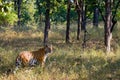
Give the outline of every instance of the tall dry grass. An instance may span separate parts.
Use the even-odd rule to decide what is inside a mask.
[[[30,67],[20,68],[19,70],[15,71],[15,59],[18,53],[24,50],[36,50],[43,45],[43,27],[41,30],[37,30],[37,28],[23,31],[14,30],[13,28],[2,28],[0,36],[0,80],[108,80],[110,79],[115,80],[119,80],[120,78],[120,45],[119,47],[120,41],[120,35],[119,27],[117,27],[113,33],[112,48],[112,50],[110,54],[106,54],[105,52],[104,45],[103,41],[104,41],[103,35],[103,30],[102,25],[101,27],[96,29],[88,26],[87,29],[89,34],[88,34],[87,38],[88,38],[86,50],[85,48],[84,52],[82,48],[83,32],[81,34],[81,38],[78,42],[76,39],[76,31],[77,27],[74,26],[77,26],[73,24],[72,23],[70,37],[71,35],[71,43],[66,45],[65,40],[65,25],[54,25],[49,33],[49,43],[52,44],[54,49],[53,54],[50,55],[47,59],[46,65],[44,69],[42,68],[38,65],[34,67]]]

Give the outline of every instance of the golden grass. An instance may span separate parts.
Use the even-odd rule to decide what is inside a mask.
[[[115,38],[115,40],[111,41],[115,44],[112,44],[113,51],[109,54],[106,54],[105,52],[103,40],[103,33],[97,33],[98,30],[93,30],[92,28],[88,29],[90,36],[88,36],[89,40],[87,42],[87,47],[83,52],[82,45],[82,38],[80,41],[76,41],[75,37],[76,33],[75,31],[76,29],[72,31],[71,35],[72,39],[73,42],[69,44],[65,44],[65,27],[63,26],[58,25],[58,29],[56,29],[56,27],[51,30],[49,37],[49,43],[53,43],[52,44],[54,48],[53,54],[50,55],[47,60],[45,68],[43,70],[38,64],[37,66],[32,68],[30,67],[21,68],[17,71],[15,73],[15,59],[18,53],[22,51],[23,50],[36,50],[43,45],[43,31],[33,30],[19,32],[9,28],[4,30],[5,31],[1,31],[0,38],[0,46],[1,44],[0,51],[0,80],[109,80],[107,79],[119,80],[120,78],[120,48],[118,44],[120,44],[119,39],[120,41],[120,37]],[[118,36],[120,35],[114,35],[118,33],[120,34],[120,33],[119,29],[118,31],[113,33],[114,37]],[[104,29],[100,29],[101,31]],[[80,35],[83,36],[83,34]]]

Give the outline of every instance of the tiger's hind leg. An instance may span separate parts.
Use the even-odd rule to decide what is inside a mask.
[[[19,68],[22,63],[21,59],[22,58],[18,57],[17,56],[15,64],[17,70]]]
[[[34,66],[38,64],[37,60],[35,59],[31,59],[29,62],[30,67],[31,66]]]

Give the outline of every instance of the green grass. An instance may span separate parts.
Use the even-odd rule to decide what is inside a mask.
[[[52,54],[47,58],[47,61],[44,69],[42,69],[38,64],[37,66],[32,68],[30,67],[20,68],[18,71],[14,72],[15,68],[15,59],[18,53],[24,50],[36,50],[43,45],[43,31],[39,30],[35,29],[30,29],[25,31],[21,31],[15,30],[12,28],[2,28],[0,32],[1,32],[0,37],[0,80],[110,80],[108,79],[116,80],[120,80],[120,45],[119,47],[120,41],[120,35],[119,37],[120,32],[119,29],[115,31],[114,31],[113,35],[112,46],[112,51],[110,54],[106,54],[105,51],[103,33],[103,28],[94,29],[92,28],[88,28],[89,35],[88,36],[87,46],[84,52],[82,48],[83,32],[81,34],[81,38],[78,42],[76,39],[76,29],[78,28],[73,27],[77,25],[72,24],[70,36],[71,36],[71,43],[66,45],[65,40],[65,25],[56,25],[56,27],[52,27],[51,31],[49,33],[49,43],[52,44],[54,49]],[[10,69],[10,74],[9,72]]]

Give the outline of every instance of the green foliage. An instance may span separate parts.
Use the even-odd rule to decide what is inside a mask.
[[[17,15],[16,14],[12,12],[10,13],[11,12],[8,13],[0,12],[0,25],[14,25],[15,21],[17,21]]]
[[[57,22],[62,22],[66,21],[66,6],[62,5],[60,6],[58,6],[54,11],[52,15],[51,13],[51,18],[54,23],[54,21]]]
[[[22,25],[24,25],[28,23],[31,19],[31,17],[29,16],[31,16],[27,10],[28,9],[23,9],[22,12],[21,19],[22,17],[21,21]]]
[[[117,12],[117,18],[116,16],[117,20],[120,20],[120,11]]]
[[[26,25],[30,23],[33,23],[35,20],[37,24],[38,23],[44,22],[45,18],[45,12],[47,8],[46,5],[46,1],[44,0],[22,0],[21,7],[21,21],[22,25]],[[17,9],[15,13],[14,10],[14,1],[12,0],[1,0],[0,3],[0,25],[13,25],[17,20]],[[66,21],[67,5],[67,0],[50,0],[50,16],[51,22],[56,22],[54,23],[60,22],[64,22]],[[85,5],[87,5],[87,19],[88,17],[91,21],[93,17],[93,11],[94,7],[99,5],[99,6],[103,13],[104,16],[105,12],[105,1],[103,0],[85,0]],[[75,10],[75,6],[73,2],[73,0],[71,0],[72,8],[70,13],[71,17],[71,21],[76,21],[77,19],[77,15]],[[114,15],[115,7],[117,4],[119,0],[116,0],[112,6],[112,9]],[[116,15],[115,19],[118,20],[120,19],[120,10],[119,12],[120,6],[117,11],[117,17]],[[101,20],[101,17],[99,17],[99,20]]]
[[[34,21],[34,17],[33,16],[35,12],[34,8],[35,8],[34,4],[34,0],[23,0],[21,7],[21,21],[22,25],[25,25],[29,23],[29,22],[33,23]]]
[[[44,0],[36,0],[34,4],[35,5],[35,9],[34,18],[37,24],[38,23],[39,23],[43,21],[45,13],[45,4],[46,4]]]
[[[22,25],[26,25],[30,23],[33,23],[35,20],[37,24],[38,23],[44,22],[45,18],[45,12],[47,8],[46,5],[46,1],[44,0],[22,0],[21,7],[21,21]],[[14,1],[12,0],[1,0],[0,3],[0,25],[13,25],[17,20],[17,9],[15,13],[14,8]],[[54,23],[60,22],[64,22],[66,21],[67,5],[67,0],[50,0],[50,16],[51,22],[56,22]],[[102,11],[104,16],[105,12],[105,4],[104,0],[85,0],[85,5],[87,5],[87,19],[88,17],[91,21],[93,17],[93,11],[94,7],[99,5],[99,7]],[[70,14],[71,18],[71,21],[75,21],[77,20],[77,16],[74,3],[73,4],[73,0],[71,0],[72,7],[71,10]],[[115,7],[117,4],[119,0],[116,0],[114,3],[114,5],[112,5],[112,10],[114,15]],[[120,6],[117,11],[117,17],[116,15],[115,19],[118,20],[120,19],[120,10],[119,12]],[[102,20],[100,16],[99,19],[100,20]]]
[[[5,1],[7,2],[2,1],[4,2],[0,2],[0,25],[13,25],[17,20],[17,16],[13,9],[13,5],[12,4],[14,3],[10,2]]]

